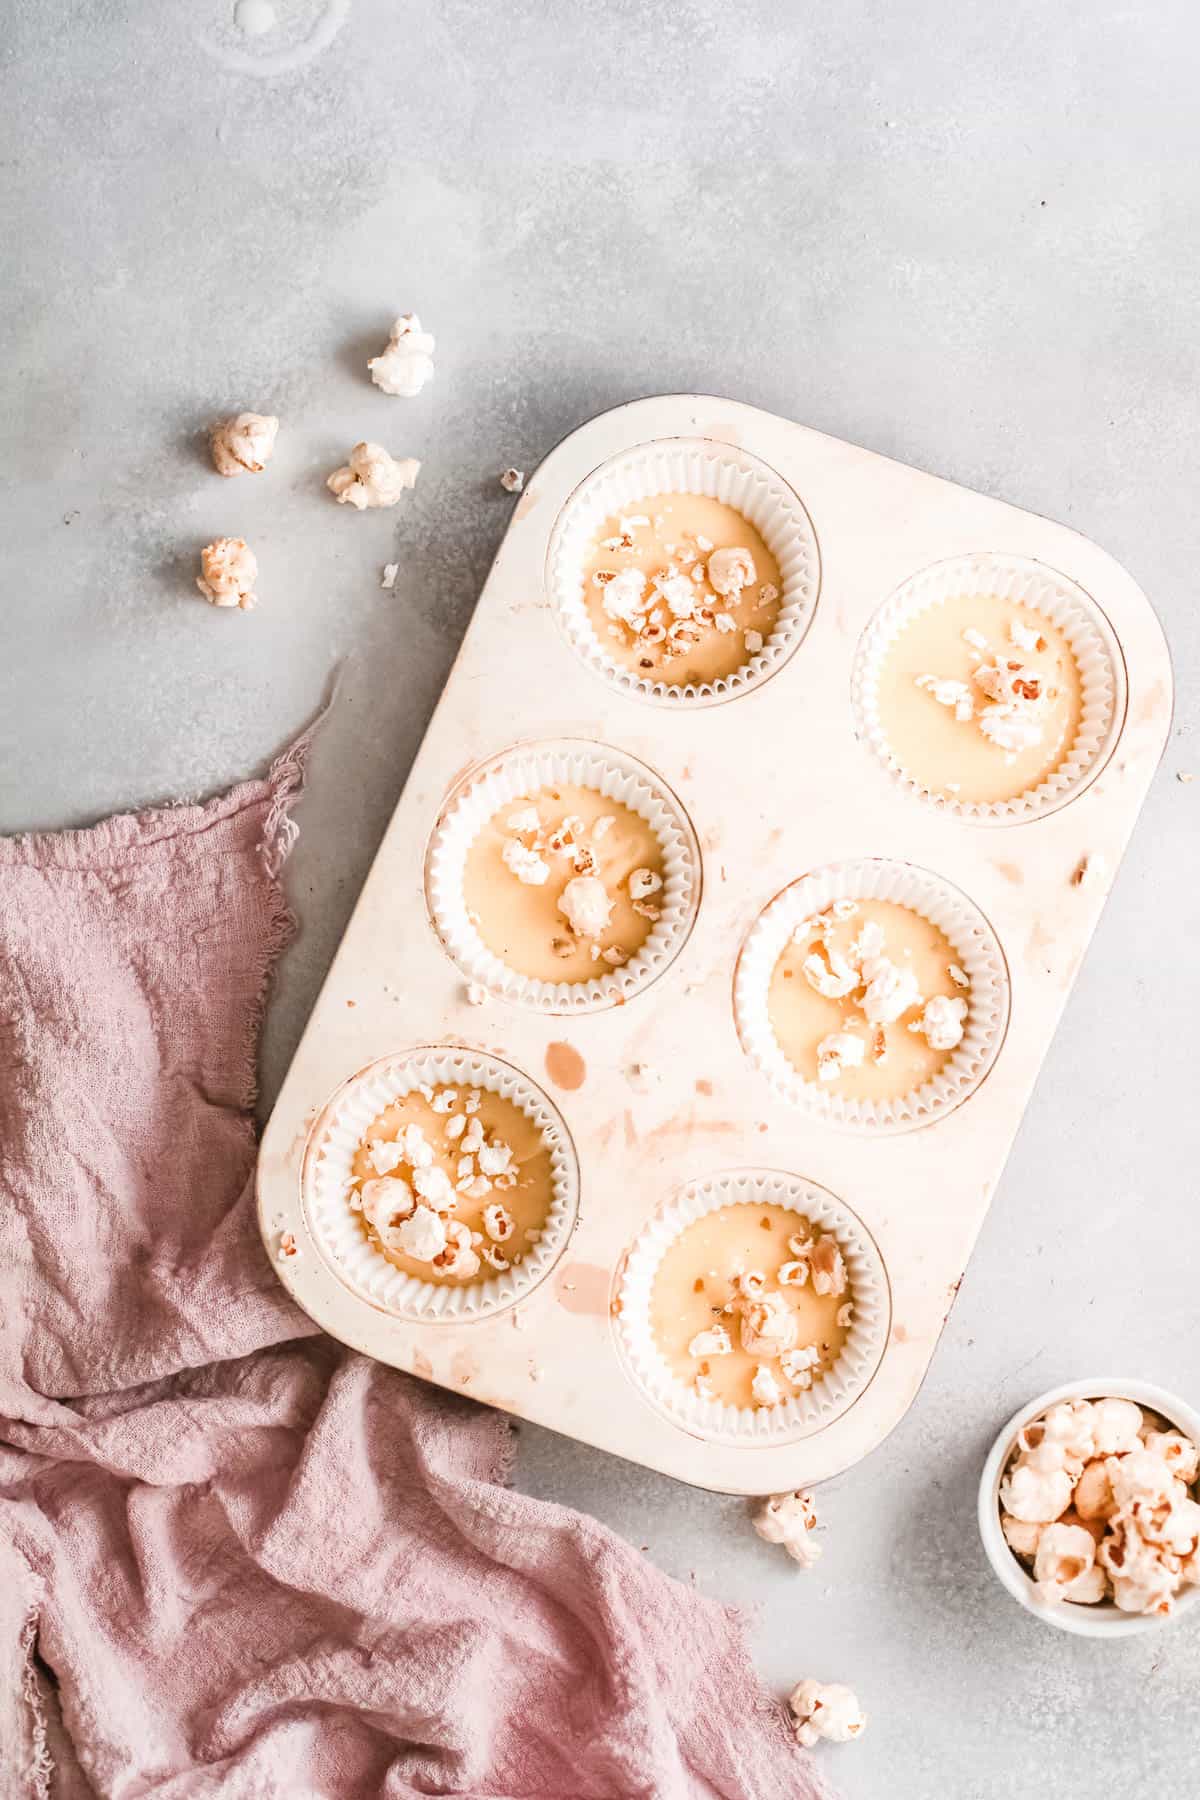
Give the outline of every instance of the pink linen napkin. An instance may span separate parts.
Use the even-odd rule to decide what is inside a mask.
[[[503,1418],[359,1356],[320,1335],[284,1294],[258,1241],[253,1212],[255,1049],[272,965],[292,929],[279,880],[308,743],[303,738],[269,773],[206,805],[169,808],[58,836],[0,840],[0,1795],[339,1800],[441,1794],[533,1800],[817,1799],[825,1791],[753,1672],[736,1616],[666,1578],[612,1533],[584,1517],[507,1489],[513,1432]]]

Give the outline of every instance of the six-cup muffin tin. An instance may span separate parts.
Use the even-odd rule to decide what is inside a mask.
[[[302,1254],[278,1267],[295,1300],[327,1331],[371,1356],[702,1487],[754,1494],[823,1479],[866,1455],[905,1413],[931,1357],[1037,1073],[1167,737],[1171,710],[1170,662],[1157,618],[1129,575],[1075,532],[755,409],[720,399],[674,395],[617,408],[577,430],[546,459],[521,496],[450,678],[265,1131],[257,1174],[261,1229],[274,1256],[282,1233],[294,1232]],[[476,1006],[430,910],[429,859],[456,797],[515,752],[566,745],[625,767],[641,765],[684,815],[698,865],[689,925],[645,980],[578,1004],[508,992]],[[886,607],[937,563],[994,557],[1079,598],[1106,647],[1112,689],[1103,740],[1067,792],[999,819],[970,817],[908,789],[863,727],[863,655]],[[957,898],[981,925],[1000,1006],[983,1068],[942,1106],[907,1108],[878,1127],[787,1091],[738,1014],[735,991],[784,891],[805,877],[819,886],[882,869]],[[417,1051],[430,1066],[505,1069],[556,1123],[575,1219],[519,1293],[472,1313],[413,1311],[360,1265],[350,1270],[329,1227],[322,1173],[344,1101]],[[874,1286],[857,1378],[767,1428],[730,1432],[665,1406],[621,1328],[622,1298],[644,1284],[647,1246],[689,1207],[744,1193],[809,1196],[848,1235]],[[761,468],[808,529],[793,565],[794,627],[782,652],[724,691],[688,702],[607,677],[561,604],[574,510],[676,452],[691,467]]]

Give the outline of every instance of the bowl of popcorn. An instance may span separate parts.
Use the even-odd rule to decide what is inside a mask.
[[[1197,1498],[1200,1463],[1200,1415],[1176,1396],[1143,1381],[1098,1380],[1059,1386],[1025,1405],[1000,1432],[983,1468],[977,1512],[983,1544],[996,1575],[1014,1598],[1049,1624],[1078,1635],[1117,1637],[1148,1630],[1195,1607],[1200,1593],[1200,1502]]]

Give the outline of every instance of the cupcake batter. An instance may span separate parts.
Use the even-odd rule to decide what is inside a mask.
[[[649,824],[638,813],[590,788],[563,783],[505,803],[484,825],[468,852],[464,874],[464,900],[479,935],[491,951],[509,967],[530,978],[551,983],[588,981],[623,965],[641,949],[662,912],[665,884],[662,848]]]
[[[781,1050],[800,1076],[849,1099],[888,1100],[916,1091],[945,1065],[961,1037],[969,1010],[969,986],[948,939],[928,918],[894,902],[866,899],[841,902],[803,923],[776,962],[768,990],[768,1015]],[[926,1030],[911,1029],[924,1021]]]
[[[739,1408],[776,1405],[808,1389],[831,1368],[843,1346],[852,1318],[853,1304],[844,1263],[834,1238],[815,1233],[803,1216],[775,1204],[734,1203],[690,1223],[665,1251],[651,1293],[651,1327],[657,1346],[677,1379],[703,1396]],[[763,1323],[769,1330],[756,1336],[755,1327]],[[757,1305],[766,1309],[765,1317],[752,1311]]]
[[[719,501],[688,493],[656,496],[606,520],[595,538],[584,571],[584,594],[590,620],[600,644],[616,663],[645,679],[673,686],[708,683],[735,672],[755,656],[773,632],[780,611],[782,585],[778,565],[761,536],[738,511]]]
[[[543,1229],[553,1200],[552,1156],[540,1130],[517,1104],[490,1090],[466,1087],[415,1090],[394,1102],[371,1123],[355,1153],[349,1202],[375,1248],[397,1267],[423,1281],[454,1285],[484,1282],[521,1263]]]
[[[1037,786],[1058,768],[1076,739],[1082,711],[1082,686],[1078,667],[1065,635],[1034,609],[997,596],[958,596],[930,606],[904,625],[883,661],[879,679],[878,714],[888,746],[905,773],[928,791],[965,803],[993,804],[1013,799]]]

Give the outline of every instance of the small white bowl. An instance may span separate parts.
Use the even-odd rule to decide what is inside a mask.
[[[984,1465],[978,1494],[978,1522],[984,1548],[995,1574],[1011,1596],[1043,1622],[1075,1635],[1113,1639],[1160,1628],[1191,1612],[1200,1601],[1200,1586],[1185,1586],[1176,1597],[1173,1612],[1168,1616],[1125,1613],[1108,1600],[1090,1606],[1066,1601],[1048,1604],[1038,1599],[1033,1580],[1006,1541],[1000,1523],[999,1486],[1019,1432],[1057,1402],[1122,1397],[1158,1414],[1200,1445],[1200,1415],[1186,1401],[1148,1382],[1112,1377],[1065,1383],[1030,1401],[1011,1418],[998,1435]]]

